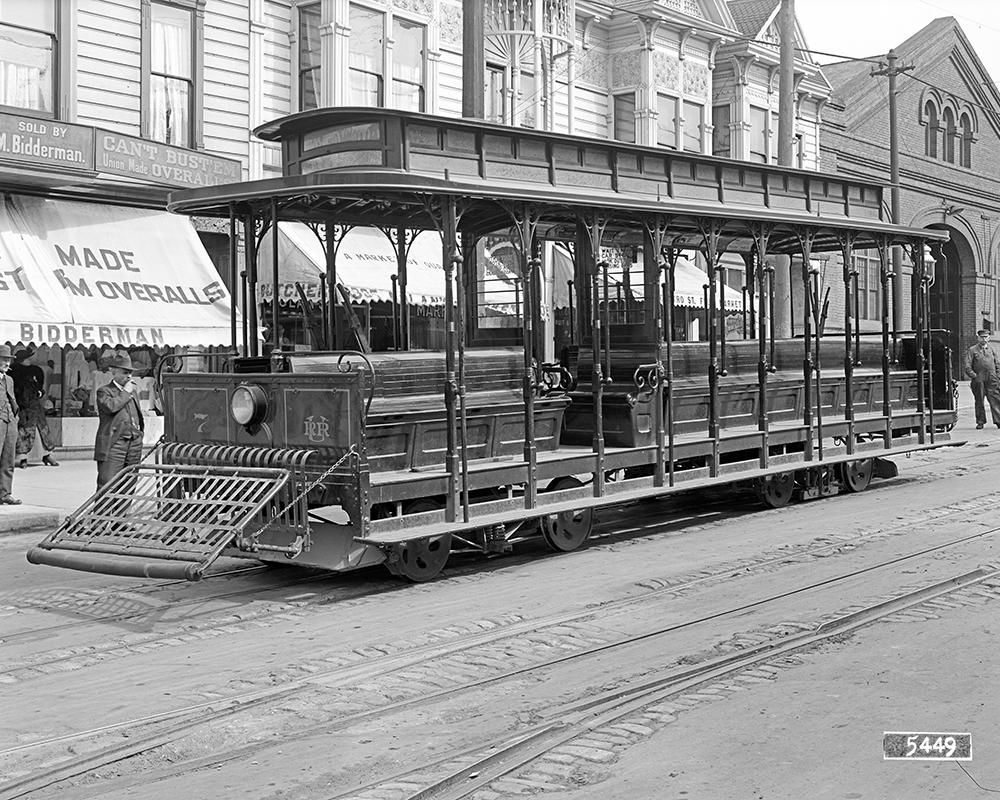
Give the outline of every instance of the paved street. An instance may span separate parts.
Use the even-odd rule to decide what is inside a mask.
[[[556,557],[533,545],[499,559],[455,560],[442,580],[419,586],[400,584],[378,569],[338,577],[291,569],[237,571],[245,562],[224,562],[225,575],[198,584],[122,579],[29,566],[22,555],[40,533],[10,533],[0,538],[3,559],[0,609],[0,688],[6,703],[0,726],[0,797],[103,797],[404,798],[410,790],[404,773],[483,744],[522,735],[562,706],[651,679],[665,667],[699,663],[731,645],[811,626],[856,605],[1000,561],[993,534],[1000,432],[975,430],[966,415],[955,434],[969,444],[899,459],[900,476],[863,492],[765,512],[748,500],[653,503],[603,516],[602,534],[585,550]],[[576,737],[470,794],[479,799],[554,793],[573,798],[850,798],[987,796],[974,784],[1000,789],[1000,725],[995,718],[997,648],[992,630],[1000,586],[987,582],[897,614],[855,632],[678,693]],[[91,491],[93,462],[66,462],[61,468],[18,471],[14,488],[37,513],[62,514]],[[887,730],[972,732],[973,762],[883,762],[880,736]],[[604,647],[603,654],[548,665],[554,652],[579,654]],[[929,557],[913,554],[963,540]],[[683,626],[649,637],[666,624]]]

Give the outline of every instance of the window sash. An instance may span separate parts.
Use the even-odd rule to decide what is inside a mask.
[[[755,160],[761,163],[767,163],[767,133],[768,109],[751,106],[749,115],[750,131],[749,153],[751,162]]]
[[[57,41],[55,36],[48,33],[0,25],[0,39],[5,45],[0,52],[0,105],[29,110],[50,115],[55,114]]]
[[[701,135],[703,106],[700,104],[684,101],[683,107],[684,119],[684,149],[688,151],[697,152],[702,152],[702,139]]]
[[[636,141],[635,116],[636,101],[634,93],[615,95],[613,100],[614,110],[614,138],[619,141],[634,143]]]
[[[151,58],[150,66],[151,73],[170,77],[190,80],[194,74],[193,57],[193,13],[185,9],[153,3],[151,7],[151,30],[150,34]]]
[[[298,110],[310,110],[318,107],[321,90],[321,52],[320,37],[321,7],[319,3],[298,5]]]
[[[727,105],[713,106],[713,120],[712,151],[714,156],[731,157],[731,107]]]
[[[677,98],[657,93],[657,142],[659,146],[677,149],[676,120]]]
[[[52,0],[6,0],[0,0],[0,13],[5,24],[16,27],[52,34],[56,33],[57,18],[56,1]]]
[[[193,88],[190,82],[182,79],[154,74],[150,76],[150,103],[151,123],[150,138],[168,144],[184,147],[191,147],[191,103]]]

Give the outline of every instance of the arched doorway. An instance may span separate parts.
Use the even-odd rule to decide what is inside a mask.
[[[962,275],[974,273],[975,267],[974,253],[965,235],[954,227],[942,224],[933,224],[925,227],[932,229],[947,231],[951,237],[941,248],[943,256],[936,259],[935,270],[935,280],[929,291],[929,326],[933,329],[944,329],[950,332],[949,339],[952,355],[953,374],[957,375],[961,370],[962,355],[964,351],[963,342],[971,339],[978,324],[976,319],[963,319],[962,286]]]

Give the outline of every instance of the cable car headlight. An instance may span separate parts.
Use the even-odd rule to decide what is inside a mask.
[[[266,394],[260,386],[254,385],[243,385],[237,387],[233,392],[230,403],[231,416],[239,425],[251,425],[259,423],[266,417],[268,404]]]

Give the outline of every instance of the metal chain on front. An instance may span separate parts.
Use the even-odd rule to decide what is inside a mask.
[[[316,487],[324,481],[335,471],[341,466],[352,456],[357,456],[357,452],[356,445],[352,445],[338,461],[328,468],[315,480],[310,483],[275,514],[269,520],[249,537],[254,540],[269,527],[287,511],[291,508]]]

